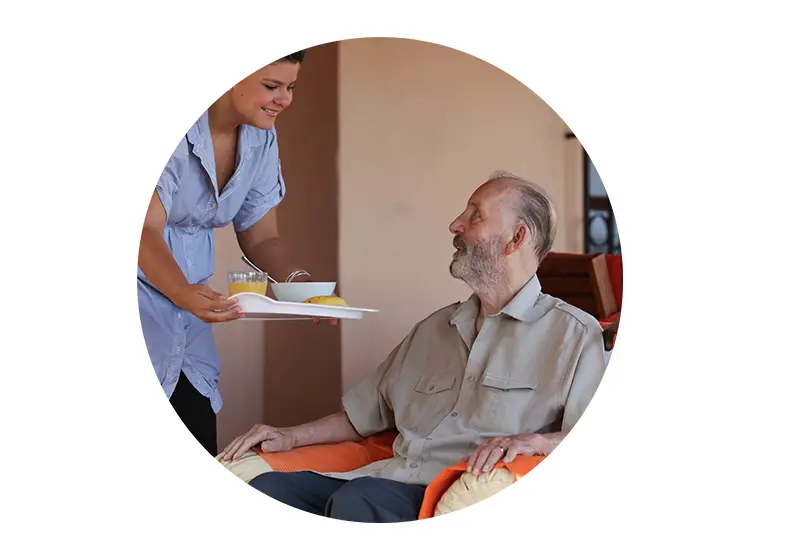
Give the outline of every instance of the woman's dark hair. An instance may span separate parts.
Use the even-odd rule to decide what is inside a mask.
[[[296,52],[295,52],[284,57],[277,61],[289,61],[287,62],[298,64],[303,62],[307,50],[301,50]]]

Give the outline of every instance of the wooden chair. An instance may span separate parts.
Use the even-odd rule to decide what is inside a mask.
[[[538,275],[543,291],[583,310],[598,319],[604,329],[604,339],[607,351],[612,349],[619,323],[621,301],[621,258],[617,256],[610,256],[603,254],[580,254],[550,253],[540,266]],[[615,277],[610,275],[609,264],[620,270]],[[619,286],[615,287],[614,280]]]

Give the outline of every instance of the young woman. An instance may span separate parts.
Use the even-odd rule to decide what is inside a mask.
[[[262,68],[238,83],[218,99],[195,123],[180,142],[163,171],[149,205],[142,233],[138,261],[138,294],[141,320],[147,348],[156,373],[171,403],[189,430],[212,455],[217,455],[216,416],[223,404],[218,387],[220,364],[212,334],[211,323],[234,320],[242,316],[235,302],[209,288],[207,282],[213,272],[214,262],[213,230],[232,223],[240,246],[247,257],[274,278],[283,279],[300,270],[278,232],[277,207],[286,193],[280,165],[275,120],[291,103],[293,90],[306,51],[299,51]]]

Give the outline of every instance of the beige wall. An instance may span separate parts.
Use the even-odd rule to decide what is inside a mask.
[[[557,251],[579,251],[574,225],[580,209],[580,188],[566,181],[580,178],[568,169],[575,156],[563,134],[568,130],[558,116],[526,87],[498,69],[464,53],[431,44],[399,39],[363,39],[341,42],[339,60],[340,140],[339,163],[340,177],[340,281],[344,296],[356,304],[381,309],[380,314],[342,325],[342,378],[345,389],[372,370],[420,319],[435,310],[469,295],[465,285],[449,277],[448,267],[453,248],[448,225],[463,209],[470,194],[494,169],[503,168],[542,184],[552,196],[564,222],[556,240]]]

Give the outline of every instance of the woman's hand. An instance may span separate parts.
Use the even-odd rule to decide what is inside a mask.
[[[262,451],[267,452],[277,452],[290,451],[296,447],[295,439],[288,430],[284,430],[261,424],[257,424],[249,431],[233,440],[223,451],[217,458],[222,461],[230,461],[238,459],[249,450],[260,443]]]
[[[203,321],[208,323],[233,321],[244,316],[235,298],[229,300],[225,295],[215,292],[207,286],[200,284],[194,284],[185,286],[177,291],[173,303],[177,306],[193,314]]]

